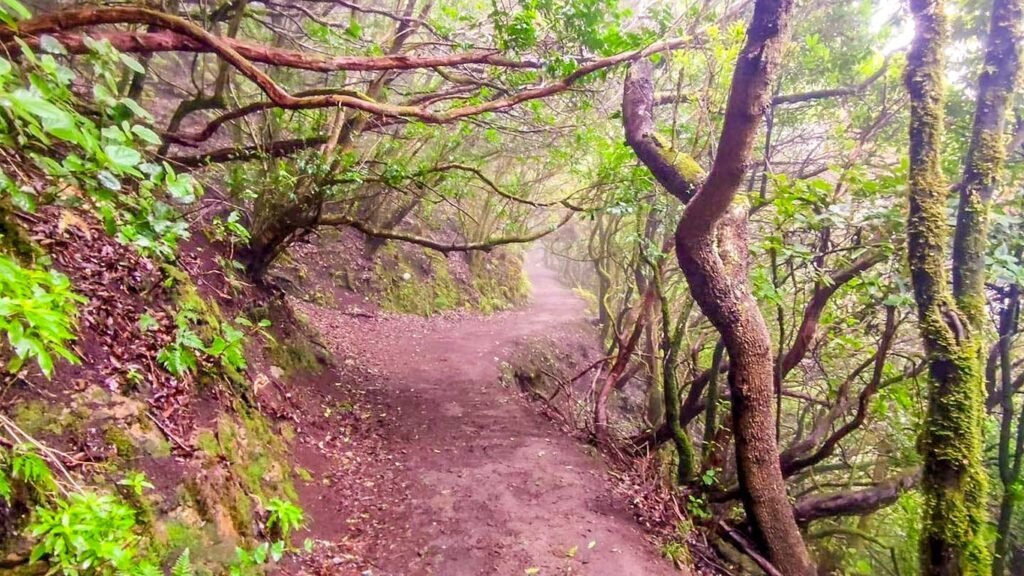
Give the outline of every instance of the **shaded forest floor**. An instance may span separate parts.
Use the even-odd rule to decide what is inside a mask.
[[[293,302],[297,312],[319,333],[349,383],[316,382],[324,412],[349,412],[346,428],[308,426],[296,448],[295,459],[315,477],[298,491],[310,517],[309,536],[318,540],[314,553],[286,571],[298,573],[443,574],[526,574],[651,575],[675,573],[646,539],[621,499],[613,495],[605,466],[593,450],[570,438],[517,393],[500,385],[500,365],[516,344],[539,336],[555,341],[592,337],[583,303],[535,259],[528,259],[527,269],[533,288],[529,306],[489,316],[454,314],[425,318],[324,307],[305,302]]]

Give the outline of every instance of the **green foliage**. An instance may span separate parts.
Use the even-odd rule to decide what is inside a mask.
[[[228,576],[247,576],[257,573],[257,570],[269,561],[279,561],[283,556],[285,552],[285,545],[283,541],[277,541],[272,544],[264,542],[260,544],[251,550],[247,550],[243,548],[236,548],[236,561],[229,567]]]
[[[170,373],[179,377],[199,371],[201,357],[218,361],[224,366],[236,371],[242,371],[246,369],[245,347],[246,333],[234,324],[257,332],[271,325],[268,319],[255,324],[243,317],[237,317],[233,323],[205,317],[194,306],[186,305],[180,310],[175,319],[177,327],[174,341],[159,352],[157,360]],[[214,331],[208,345],[196,330],[205,324],[205,329]],[[213,322],[217,323],[213,327],[209,324]]]
[[[291,375],[307,373],[316,374],[323,370],[315,344],[307,335],[299,333],[280,341],[271,341],[267,350],[272,363],[283,370],[286,375]]]
[[[191,562],[190,548],[185,548],[178,557],[171,569],[171,576],[195,576],[195,571]]]
[[[225,322],[220,325],[220,333],[215,336],[209,345],[204,348],[204,352],[213,358],[217,359],[226,366],[238,371],[246,370],[247,365],[244,353],[245,333],[229,323]]]
[[[48,376],[53,374],[54,354],[71,362],[77,362],[77,358],[66,346],[74,337],[76,304],[85,300],[74,294],[67,277],[53,270],[46,271],[23,267],[13,260],[0,253],[0,327],[15,355],[8,365],[8,371],[17,372],[27,360],[35,360],[42,371]]]
[[[519,4],[519,10],[510,13],[503,7],[495,4],[491,17],[494,23],[499,45],[502,49],[520,52],[526,51],[538,45],[541,40],[550,35],[560,43],[565,53],[569,52],[568,47],[578,47],[597,54],[605,56],[640,47],[643,43],[651,41],[668,24],[669,14],[662,13],[654,29],[644,29],[637,32],[624,30],[623,23],[633,14],[630,10],[621,6],[618,0],[573,0],[567,1],[541,0],[527,0]],[[565,75],[572,72],[577,64],[572,60],[555,57],[548,67],[548,71],[556,75]]]
[[[194,315],[184,311],[176,315],[177,328],[174,341],[159,352],[157,358],[158,362],[169,372],[173,375],[180,377],[197,371],[199,366],[199,359],[197,354],[204,350],[204,344],[201,338],[196,334],[191,325]]]
[[[17,445],[12,450],[0,452],[4,469],[0,469],[0,475],[3,479],[0,488],[0,494],[9,502],[12,492],[12,480],[20,483],[35,493],[44,494],[51,492],[55,486],[49,467],[46,463],[36,452],[33,445]]]
[[[148,145],[159,144],[159,137],[143,124],[153,121],[151,116],[131,99],[117,96],[117,77],[121,66],[130,63],[139,66],[133,58],[119,53],[108,42],[86,39],[90,52],[86,59],[93,67],[93,103],[100,116],[96,121],[79,112],[80,105],[71,88],[76,75],[53,56],[64,54],[64,48],[53,37],[44,37],[43,53],[37,54],[24,44],[17,68],[7,60],[0,61],[0,104],[6,112],[0,119],[0,144],[19,151],[27,162],[27,166],[6,166],[4,171],[14,171],[19,184],[9,174],[0,179],[0,189],[22,210],[34,210],[38,199],[57,200],[73,204],[89,204],[100,214],[109,233],[132,245],[143,254],[163,258],[172,258],[178,241],[188,235],[187,225],[168,201],[180,204],[192,203],[200,191],[198,185],[190,175],[177,175],[169,164],[148,162],[142,150]],[[32,187],[23,184],[30,178],[25,171],[37,171],[46,175],[51,187],[50,196],[44,198]]]
[[[50,506],[37,506],[28,530],[30,535],[38,540],[31,553],[30,562],[46,559],[50,563],[52,572],[73,576],[82,574],[111,575],[148,573],[152,567],[147,563],[140,563],[140,529],[136,522],[136,511],[114,496],[87,492],[73,492],[68,497],[55,499]]]
[[[301,528],[305,522],[305,515],[302,508],[287,500],[277,498],[273,498],[266,506],[269,513],[267,524],[267,530],[276,531],[284,541],[288,541],[290,534],[294,531]]]
[[[661,553],[664,558],[671,561],[679,567],[689,565],[690,559],[690,555],[685,543],[678,540],[670,540],[662,545]]]
[[[141,496],[146,489],[153,489],[154,487],[148,480],[144,474],[140,472],[131,472],[125,476],[125,478],[118,482],[118,485],[126,486],[135,496]]]
[[[225,219],[218,216],[212,219],[209,229],[209,234],[214,240],[221,241],[227,241],[231,243],[244,246],[248,243],[251,237],[250,231],[245,227],[241,221],[241,213],[237,210],[232,210]]]

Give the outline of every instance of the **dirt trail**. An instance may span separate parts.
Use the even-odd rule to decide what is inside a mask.
[[[394,539],[377,552],[375,573],[458,575],[584,574],[597,576],[654,575],[675,573],[644,538],[622,502],[611,495],[603,463],[579,443],[566,436],[519,397],[499,385],[499,363],[516,341],[530,336],[551,335],[578,328],[585,315],[583,302],[534,259],[529,259],[528,272],[533,289],[531,303],[522,309],[485,317],[470,316],[419,320],[406,317],[355,318],[321,308],[307,311],[332,348],[348,362],[374,362],[381,407],[395,423],[388,440],[401,467],[408,494],[393,494]]]

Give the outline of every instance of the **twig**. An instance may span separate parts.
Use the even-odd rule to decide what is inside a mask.
[[[146,412],[147,417],[158,427],[165,436],[179,446],[179,447],[188,452],[193,452],[193,448],[185,444],[172,433],[170,432],[168,428],[149,412]]]
[[[65,453],[46,446],[24,431],[6,416],[0,415],[0,422],[16,442],[22,444],[27,443],[33,445],[41,452],[41,456],[58,469],[66,480],[76,491],[81,492],[82,488],[67,469],[61,460],[63,458],[80,464],[82,462]],[[68,490],[58,482],[55,482],[59,490],[67,497]]]

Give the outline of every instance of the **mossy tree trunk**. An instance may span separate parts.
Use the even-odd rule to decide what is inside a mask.
[[[687,204],[676,231],[676,255],[697,304],[721,335],[730,359],[728,380],[730,388],[738,474],[743,494],[743,504],[759,545],[773,563],[786,576],[810,576],[816,572],[796,522],[779,462],[773,405],[774,362],[770,334],[751,289],[748,273],[747,209],[735,201],[749,164],[752,148],[765,109],[770,105],[770,87],[776,78],[788,32],[793,2],[789,0],[760,0],[756,2],[745,45],[738,56],[715,159],[705,180],[695,162],[655,137],[653,117],[653,88],[651,64],[645,61],[634,63],[627,76],[623,99],[623,118],[627,141],[667,192]]]
[[[908,257],[922,340],[928,357],[930,379],[926,423],[919,446],[925,460],[921,487],[925,499],[920,573],[931,576],[988,575],[991,557],[983,534],[987,520],[987,480],[983,459],[985,396],[983,363],[985,310],[984,265],[988,205],[1005,157],[1003,138],[1008,96],[1017,78],[1022,0],[994,0],[984,68],[980,76],[973,129],[961,184],[952,262],[952,283],[947,277],[949,239],[946,208],[948,190],[941,168],[941,145],[944,117],[944,68],[948,34],[943,0],[911,0],[917,33],[908,57],[906,83],[910,96],[910,180],[908,228]]]
[[[662,354],[662,379],[665,420],[669,428],[678,457],[677,462],[677,481],[682,484],[692,480],[696,467],[692,441],[681,421],[681,398],[678,374],[678,360],[685,333],[685,318],[681,315],[673,329],[671,319],[669,298],[665,292],[662,277],[662,266],[660,262],[653,267],[652,283],[660,301],[662,312],[661,316],[663,337],[661,342]]]

